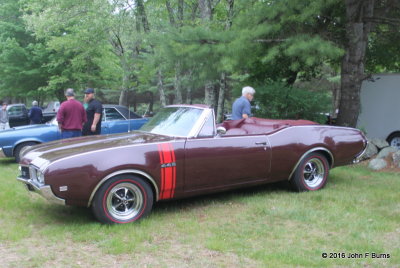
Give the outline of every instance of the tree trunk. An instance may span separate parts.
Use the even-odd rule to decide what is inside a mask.
[[[167,0],[166,3],[166,7],[168,12],[170,23],[173,27],[176,27],[175,19],[174,17],[174,13],[169,0]]]
[[[119,100],[119,105],[121,105],[128,106],[128,102],[129,84],[130,80],[129,76],[130,70],[129,66],[126,61],[124,53],[122,53],[121,57],[120,55],[121,60],[121,64],[123,69],[122,88]]]
[[[360,110],[360,91],[362,82],[366,77],[364,70],[365,57],[368,41],[368,36],[371,30],[371,22],[365,22],[365,18],[372,17],[374,8],[374,0],[345,0],[346,10],[346,34],[348,41],[345,55],[342,60],[341,81],[341,96],[339,108],[339,112],[337,120],[337,124],[343,126],[356,127],[358,117]]]
[[[219,94],[218,99],[217,116],[216,121],[219,123],[223,121],[224,119],[224,105],[225,101],[226,83],[226,74],[222,72],[221,76]]]
[[[198,0],[198,5],[200,12],[200,16],[202,20],[207,21],[211,21],[212,19],[212,11],[211,4],[210,0]]]
[[[128,91],[126,89],[122,89],[120,94],[119,101],[119,105],[129,106],[128,105],[128,100],[127,102],[128,96]]]
[[[146,14],[144,5],[143,0],[136,0],[136,3],[138,11],[139,18],[141,21],[143,28],[146,33],[149,33],[150,29],[149,22],[148,24],[147,16]]]
[[[157,72],[157,79],[158,81],[157,86],[160,97],[160,101],[162,106],[166,106],[166,99],[164,86],[163,82],[163,78],[162,73],[160,69],[158,69]]]
[[[207,81],[205,85],[205,97],[204,102],[206,105],[213,106],[215,101],[215,88],[214,84],[210,81]]]
[[[234,0],[227,0],[228,6],[228,11],[226,24],[225,29],[228,30],[231,28],[233,22],[234,8]]]
[[[182,82],[182,77],[181,66],[179,62],[177,62],[175,66],[175,77],[174,81],[175,99],[175,103],[178,104],[182,104]]]
[[[186,104],[192,104],[192,88],[193,84],[191,83],[187,83],[186,88]],[[185,77],[187,80],[188,81],[193,81],[192,76],[193,70],[191,69],[185,73]]]

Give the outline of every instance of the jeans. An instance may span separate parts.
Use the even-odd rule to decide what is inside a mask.
[[[78,137],[82,136],[82,134],[81,130],[62,130],[61,134],[61,138],[64,139],[76,137]]]

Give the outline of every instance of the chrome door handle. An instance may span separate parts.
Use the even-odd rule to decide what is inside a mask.
[[[254,144],[259,145],[267,145],[267,143],[265,142],[257,142]]]

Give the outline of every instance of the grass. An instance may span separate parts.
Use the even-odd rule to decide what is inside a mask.
[[[295,193],[290,191],[285,184],[276,184],[181,200],[157,203],[149,217],[137,223],[126,225],[103,225],[96,222],[89,209],[52,205],[41,197],[30,193],[15,179],[18,173],[18,166],[8,159],[0,159],[0,257],[4,267],[206,267],[400,267],[400,174],[372,172],[360,165],[332,169],[327,186],[319,192]],[[345,258],[329,258],[329,253],[345,253]],[[390,258],[371,258],[372,253],[378,254],[390,254]],[[349,253],[358,253],[361,258],[347,258]],[[328,258],[322,258],[322,253],[328,253]],[[370,254],[366,259],[364,253]]]

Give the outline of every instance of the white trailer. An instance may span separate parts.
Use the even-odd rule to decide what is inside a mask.
[[[366,136],[369,138],[380,138],[388,141],[391,146],[396,147],[400,149],[400,74],[376,74],[370,79],[366,80],[362,83],[360,99],[361,103],[361,108],[358,120],[357,127],[366,132]]]

